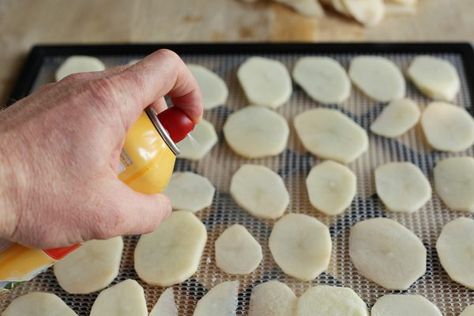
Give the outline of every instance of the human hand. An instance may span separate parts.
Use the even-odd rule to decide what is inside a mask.
[[[183,62],[176,54],[168,50],[159,50],[133,66],[112,68],[102,72],[73,74],[56,83],[48,84],[0,113],[0,237],[30,246],[45,248],[64,246],[92,239],[105,239],[119,235],[146,233],[152,231],[171,210],[170,202],[163,194],[147,195],[135,192],[120,181],[117,177],[120,153],[127,130],[147,106],[152,105],[158,113],[166,107],[163,96],[170,95],[174,105],[179,107],[196,123],[202,115],[201,96],[196,82]]]

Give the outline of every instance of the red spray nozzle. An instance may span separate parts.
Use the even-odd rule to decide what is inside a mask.
[[[160,122],[169,134],[172,140],[176,143],[180,141],[186,137],[193,129],[195,124],[182,110],[177,107],[171,107],[166,110],[162,112],[157,115]]]

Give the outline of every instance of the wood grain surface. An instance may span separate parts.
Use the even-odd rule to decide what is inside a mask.
[[[0,0],[0,104],[3,104],[14,83],[20,67],[31,46],[38,43],[123,43],[146,42],[234,42],[263,41],[306,41],[310,42],[351,41],[474,41],[474,0],[420,0],[417,15],[399,16],[388,16],[378,27],[366,28],[329,10],[324,18],[313,18],[303,17],[278,4],[268,3],[249,4],[234,0],[39,0]]]

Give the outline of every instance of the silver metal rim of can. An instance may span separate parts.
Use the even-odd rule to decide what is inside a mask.
[[[157,116],[157,113],[151,108],[149,107],[145,109],[145,112],[153,124],[156,129],[167,145],[171,150],[174,154],[176,156],[180,155],[180,151],[176,144],[171,138],[168,132],[163,126],[159,120]]]

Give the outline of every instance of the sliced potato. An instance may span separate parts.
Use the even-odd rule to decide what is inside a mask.
[[[14,299],[7,308],[3,311],[2,316],[28,316],[32,315],[37,316],[77,316],[77,314],[70,308],[57,296],[51,293],[35,292],[31,292]]]
[[[59,284],[66,292],[74,294],[88,294],[102,289],[108,286],[115,278],[118,274],[120,265],[123,247],[123,241],[121,236],[106,240],[93,240],[83,243],[80,248],[65,257],[54,265],[54,273]]]
[[[416,125],[421,115],[418,105],[410,99],[399,99],[390,102],[372,124],[371,123],[370,129],[373,133],[381,136],[393,138],[401,136]]]
[[[306,179],[306,185],[310,201],[313,206],[320,211],[328,215],[336,215],[341,213],[349,207],[356,193],[356,177],[352,171],[347,167],[332,161],[326,161],[312,168]]]
[[[180,283],[186,280],[196,272],[204,249],[207,238],[207,233],[206,228],[200,220],[192,213],[185,211],[175,211],[159,225],[155,231],[141,236],[137,244],[134,255],[134,263],[135,269],[139,277],[147,283],[153,285],[157,285],[165,287]]]
[[[199,300],[194,311],[193,316],[232,316],[236,315],[237,302],[239,285],[239,281],[227,281],[219,284],[214,287],[205,295]]]
[[[312,16],[321,17],[325,14],[324,13],[323,9],[318,1],[310,0],[274,0],[276,1],[289,6],[293,8],[299,13],[306,16]]]
[[[242,166],[232,177],[230,188],[230,192],[237,204],[254,216],[261,218],[267,218],[274,219],[282,216],[289,204],[289,194],[281,177],[270,169],[264,166],[247,164]]]
[[[196,80],[199,86],[202,96],[203,105],[205,110],[208,110],[224,104],[226,102],[228,95],[228,90],[227,86],[223,80],[215,73],[209,69],[200,65],[194,64],[188,64],[187,66]]]
[[[396,99],[400,99],[404,97],[406,92],[406,85],[405,80],[400,70],[393,62],[386,58],[377,56],[360,56],[352,59],[349,70],[349,75],[354,84],[366,95],[373,100],[381,102],[388,102]]]
[[[474,158],[470,157],[452,157],[439,161],[434,169],[434,176],[435,190],[445,204],[451,209],[457,211],[474,212]]]
[[[304,112],[296,116],[294,120],[294,125],[298,136],[305,148],[313,154],[324,159],[331,159],[343,163],[347,163],[352,162],[368,149],[368,137],[365,130],[340,111],[326,108],[319,108]]]
[[[248,274],[254,271],[260,263],[262,259],[262,250],[260,245],[244,226],[236,224],[234,224],[223,232],[217,239],[215,243],[215,251],[216,265],[223,271],[229,274]]]
[[[341,0],[343,4],[346,9],[355,20],[362,24],[366,26],[374,26],[378,24],[383,20],[385,13],[385,9],[384,4],[382,0]]]
[[[309,289],[298,299],[296,316],[338,316],[342,315],[347,316],[367,316],[369,315],[366,303],[351,289],[344,287],[339,287],[323,285],[319,285]]]
[[[474,316],[474,305],[469,305],[471,306],[467,306],[459,316]]]
[[[275,280],[273,280],[258,285],[253,288],[250,300],[249,311],[248,316],[294,316],[296,308],[297,298],[291,289],[285,284]]]
[[[290,76],[285,65],[278,61],[266,58],[258,57],[250,57],[238,68],[237,75],[240,83],[249,102],[256,105],[266,106],[271,108],[275,108],[279,107],[288,101],[292,92],[292,85]]]
[[[407,75],[422,93],[431,98],[443,101],[453,101],[460,89],[460,79],[455,67],[449,62],[440,58],[437,58],[429,56],[418,56],[411,63],[407,71]]]
[[[69,75],[76,73],[91,72],[101,71],[105,70],[105,66],[98,58],[89,56],[70,56],[63,62],[57,70],[55,74],[56,81],[58,81]]]
[[[390,294],[381,297],[378,299],[372,308],[371,313],[372,316],[421,316],[419,315],[428,316],[442,316],[442,315],[438,308],[431,302],[422,296],[418,295],[398,294]]]
[[[199,122],[189,134],[189,135],[182,140],[177,145],[180,151],[178,158],[193,160],[199,160],[203,158],[213,147],[217,142],[218,138],[214,127],[211,123],[203,119]]]
[[[289,127],[284,117],[266,108],[257,106],[249,106],[230,115],[224,125],[223,130],[226,141],[233,151],[242,156],[248,158],[258,158],[277,155],[281,153],[285,150],[289,134]]]
[[[91,309],[90,316],[102,316],[106,315],[123,316],[128,316],[132,315],[137,316],[148,316],[147,308],[144,291],[142,287],[134,280],[128,279],[102,291],[97,297]]]
[[[298,60],[293,70],[292,74],[294,79],[313,100],[326,104],[335,103],[339,104],[347,100],[350,95],[351,89],[351,83],[343,67],[334,59],[325,57],[303,57]]]
[[[273,257],[278,266],[287,274],[302,281],[309,281],[314,279],[328,267],[331,254],[332,243],[328,227],[315,218],[302,214],[288,214],[276,222],[271,233],[269,240],[269,247]]]
[[[397,222],[393,220],[385,218],[374,218],[359,222],[351,228],[349,240],[349,251],[352,262],[361,275],[385,288],[393,290],[403,290],[407,289],[420,277],[426,272],[426,250],[423,244],[417,236],[409,230]]]
[[[396,212],[406,212],[410,213],[419,209],[428,202],[431,197],[432,190],[429,182],[419,168],[414,164],[407,162],[394,162],[379,166],[375,171],[375,181],[377,194],[386,206],[388,210]]]
[[[170,181],[164,192],[170,199],[173,209],[178,210],[182,210],[192,212],[196,212],[210,206],[212,203],[215,192],[215,188],[208,179],[200,175],[190,172],[174,172]]]
[[[167,288],[161,295],[157,302],[154,306],[149,315],[150,316],[178,316],[178,310],[175,302],[173,290],[172,288]]]
[[[461,217],[447,223],[443,228],[437,242],[436,247],[441,264],[452,280],[470,289],[474,289],[474,220],[469,218]]]
[[[466,150],[474,144],[474,120],[468,112],[463,108],[459,106],[441,102],[434,102],[429,104],[422,114],[421,125],[425,136],[429,144],[436,150],[454,152]]]

